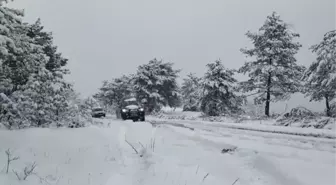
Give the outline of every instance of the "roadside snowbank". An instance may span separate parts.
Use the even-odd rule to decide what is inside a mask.
[[[234,118],[230,117],[211,117],[205,116],[200,112],[194,112],[184,111],[180,108],[174,109],[168,107],[164,107],[161,112],[156,114],[147,116],[147,120],[152,121],[167,121],[171,124],[182,124],[185,126],[191,126],[192,128],[196,125],[198,126],[203,125],[219,127],[245,130],[265,132],[303,136],[319,137],[336,139],[336,118],[317,117],[313,119],[300,119],[292,120],[284,125],[283,122],[278,122],[278,120],[273,118],[254,119],[247,117]]]
[[[0,130],[0,165],[6,166],[7,157],[4,152],[9,148],[12,152],[12,155],[20,157],[21,159],[11,162],[8,175],[5,170],[1,170],[0,175],[0,184],[23,185],[54,184],[69,184],[74,185],[97,184],[103,184],[110,177],[110,173],[118,169],[118,165],[116,162],[120,157],[117,149],[118,143],[112,140],[108,140],[102,135],[100,130],[95,127],[73,129],[65,128],[54,129],[38,128],[12,131]],[[38,167],[33,171],[37,174],[30,175],[26,180],[19,181],[13,171],[22,172],[27,165],[35,161]],[[114,134],[112,129],[110,134]]]
[[[284,134],[303,136],[318,137],[325,138],[336,139],[336,134],[334,130],[307,128],[285,127],[279,126],[272,126],[274,125],[251,123],[241,124],[225,122],[211,122],[207,121],[189,120],[167,119],[165,120],[161,118],[152,117],[148,117],[147,120],[153,123],[158,124],[170,124],[179,126],[183,125],[184,127],[192,129],[193,128],[198,128],[207,129],[210,127],[226,128],[233,129],[245,130],[254,131]]]

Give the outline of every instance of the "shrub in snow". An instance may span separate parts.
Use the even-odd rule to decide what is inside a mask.
[[[254,47],[251,49],[241,49],[241,51],[249,57],[253,58],[253,60],[245,63],[244,66],[239,69],[239,72],[245,74],[247,73],[249,77],[248,81],[241,82],[241,90],[244,92],[253,92],[255,96],[255,102],[258,104],[265,103],[265,115],[270,116],[270,105],[271,101],[277,101],[286,99],[293,93],[299,91],[301,85],[300,80],[304,67],[297,64],[294,56],[302,45],[297,42],[292,41],[300,35],[295,33],[289,29],[289,25],[280,19],[280,16],[274,12],[271,16],[268,16],[263,26],[260,28],[258,33],[247,32],[246,36],[252,40]]]
[[[61,124],[58,126],[64,126],[72,128],[77,128],[86,126],[88,123],[92,123],[91,110],[91,105],[87,103],[87,100],[83,100],[78,97],[79,95],[73,92],[69,94],[69,105],[67,114],[64,121],[63,119],[62,122],[58,122]]]
[[[316,115],[308,109],[303,107],[295,107],[297,108],[293,108],[290,112],[285,114],[285,117],[300,117],[298,118],[307,117],[313,117]]]
[[[207,64],[208,69],[203,79],[202,83],[202,87],[203,91],[201,99],[201,111],[210,116],[218,116],[222,114],[228,114],[237,113],[242,111],[240,107],[243,103],[243,98],[235,94],[235,87],[237,80],[233,76],[235,71],[226,69],[223,65],[219,59],[213,63]]]
[[[286,113],[281,116],[276,120],[276,124],[279,125],[289,126],[294,123],[299,123],[297,122],[304,123],[302,126],[303,127],[307,127],[304,125],[308,125],[312,120],[317,121],[316,119],[316,115],[311,111],[306,108],[302,107],[298,107],[291,109],[291,111]]]
[[[336,97],[336,29],[325,34],[323,40],[318,44],[311,47],[312,52],[316,53],[317,57],[316,62],[313,62],[310,66],[305,72],[304,75],[303,80],[305,80],[305,94],[310,97],[310,101],[319,101],[323,99],[325,100],[326,110],[326,116],[331,117],[335,115],[335,111],[332,111],[332,106],[330,105]]]

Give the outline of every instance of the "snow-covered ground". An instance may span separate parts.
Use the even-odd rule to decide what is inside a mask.
[[[261,132],[253,132],[249,130],[200,128],[190,129],[164,124],[152,125],[145,122],[134,123],[130,121],[122,121],[110,119],[103,119],[103,124],[80,129],[32,129],[13,131],[0,130],[0,163],[3,167],[0,173],[0,184],[21,185],[53,184],[64,185],[68,184],[75,185],[133,185],[137,184],[150,185],[161,185],[170,184],[193,185],[197,184],[208,185],[232,185],[235,181],[235,185],[314,185],[318,184],[329,185],[335,185],[335,140]],[[31,175],[25,180],[19,181],[13,171],[21,172],[30,162],[36,162],[37,166],[35,170],[36,175]],[[7,158],[5,152],[9,147],[13,152],[13,156],[19,156],[21,159],[11,162],[8,175],[6,173]],[[138,154],[126,143],[125,139],[136,148]],[[222,153],[222,149],[233,149],[234,152]]]
[[[292,123],[288,126],[279,125],[275,119],[261,120],[256,120],[248,119],[240,121],[227,117],[204,117],[201,112],[194,112],[182,111],[182,109],[178,108],[175,111],[171,108],[165,107],[162,112],[157,115],[153,115],[149,116],[147,120],[162,121],[167,121],[171,123],[181,123],[189,125],[193,127],[197,126],[216,127],[233,128],[237,129],[252,130],[258,131],[279,133],[295,135],[300,135],[318,137],[336,138],[336,118],[327,118],[331,120],[329,120],[328,124],[324,125],[322,129],[317,129],[313,126],[320,124],[318,121],[322,121],[324,119],[322,118],[314,120],[308,120],[305,121]]]
[[[242,124],[222,122],[211,122],[207,121],[189,120],[174,120],[158,118],[154,117],[147,118],[147,120],[153,123],[162,124],[176,125],[186,127],[202,129],[207,130],[218,130],[233,129],[263,132],[293,135],[301,136],[305,136],[325,138],[336,139],[336,134],[335,130],[318,129],[312,128],[303,128],[291,127],[279,126],[259,124]]]

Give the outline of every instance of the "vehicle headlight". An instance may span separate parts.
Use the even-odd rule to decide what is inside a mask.
[[[144,109],[142,108],[140,108],[139,111],[144,111]]]
[[[122,109],[122,112],[127,112],[127,110],[126,109]]]

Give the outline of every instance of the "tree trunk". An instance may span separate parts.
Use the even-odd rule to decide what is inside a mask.
[[[117,119],[120,119],[121,117],[120,109],[118,108],[116,108],[115,112]]]
[[[265,115],[269,117],[270,115],[270,105],[271,91],[270,93],[271,87],[271,72],[269,72],[269,74],[267,82],[266,102],[265,109]]]
[[[59,109],[57,107],[56,112],[56,121],[59,121]]]
[[[331,117],[331,114],[329,100],[328,95],[325,95],[325,98],[326,102],[325,100],[326,106],[326,115],[327,117]]]

